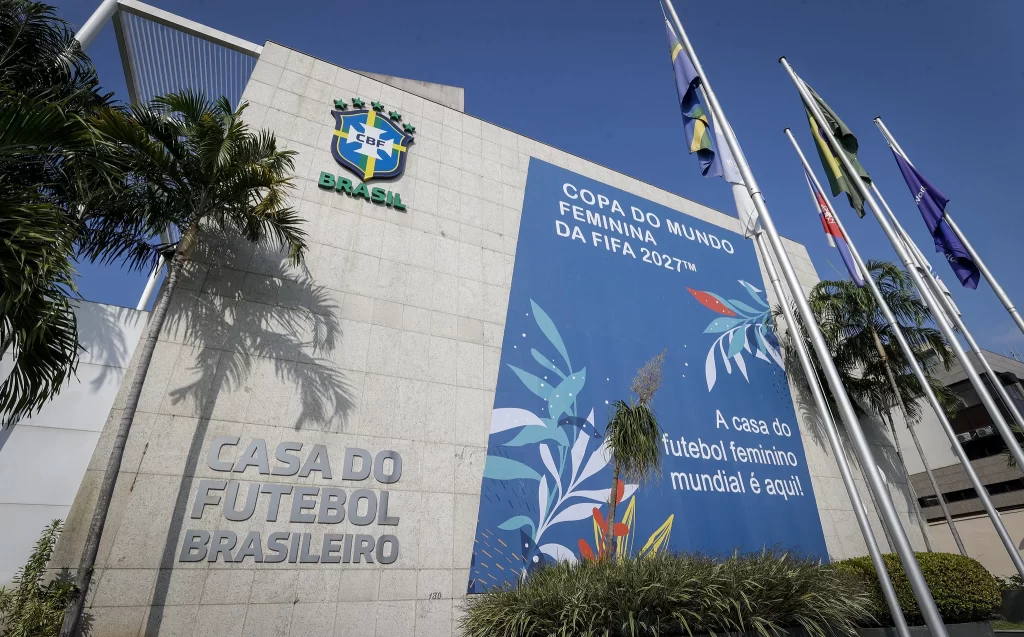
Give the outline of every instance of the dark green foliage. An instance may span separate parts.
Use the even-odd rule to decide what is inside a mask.
[[[53,579],[47,577],[45,570],[62,527],[62,520],[55,520],[44,529],[27,563],[16,576],[11,589],[6,588],[0,589],[0,633],[6,637],[46,637],[58,635],[65,608],[77,589],[66,572]]]
[[[15,354],[14,368],[0,387],[0,419],[12,420],[33,412],[58,391],[77,364],[79,350],[75,319],[68,296],[74,294],[73,271],[74,243],[79,223],[77,203],[84,183],[95,182],[99,164],[85,118],[107,103],[107,96],[98,94],[95,70],[74,39],[71,26],[57,17],[53,7],[25,0],[0,0],[0,355],[10,350]]]
[[[987,620],[1000,609],[1001,598],[999,585],[996,579],[976,560],[956,554],[940,553],[917,553],[916,557],[942,617],[947,624],[971,622]],[[893,623],[883,596],[870,557],[859,557],[835,563],[837,568],[858,575],[871,591],[871,614],[878,625],[892,626]],[[899,558],[894,554],[886,554],[884,559],[906,619],[910,625],[923,625],[923,619]]]
[[[1012,576],[1008,577],[997,578],[999,586],[1001,590],[1024,590],[1024,578],[1022,578],[1020,574],[1013,574]]]
[[[771,636],[786,628],[802,627],[812,635],[853,634],[855,625],[868,620],[870,599],[864,583],[844,570],[780,552],[766,551],[759,554],[732,557],[723,561],[697,555],[661,554],[642,559],[583,561],[572,564],[562,562],[533,572],[517,586],[499,588],[468,599],[460,627],[466,637],[603,636],[657,637],[748,632]]]
[[[660,441],[661,429],[653,411],[648,404],[641,402],[630,404],[618,399],[613,405],[613,415],[605,434],[619,471],[627,479],[643,481],[659,471],[661,465],[662,447]]]
[[[93,122],[100,139],[115,148],[117,157],[129,169],[104,215],[91,226],[92,234],[82,247],[83,254],[102,262],[117,260],[136,268],[154,261],[159,251],[176,249],[179,261],[189,256],[190,244],[201,227],[215,228],[256,244],[284,246],[295,264],[300,261],[306,246],[302,219],[286,199],[291,190],[295,151],[279,149],[275,135],[267,130],[251,130],[242,118],[246,102],[234,110],[225,96],[212,100],[202,94],[189,89],[155,98],[151,104],[123,110],[107,109]],[[156,246],[147,240],[136,241],[135,246],[110,248],[109,237],[147,237],[166,231],[181,238],[177,245]]]
[[[809,296],[810,306],[848,393],[854,400],[855,409],[868,404],[877,414],[885,414],[898,403],[876,347],[873,332],[877,333],[885,351],[899,390],[908,411],[908,418],[912,424],[920,420],[923,402],[918,400],[923,392],[897,340],[868,288],[858,288],[849,280],[824,280],[815,285]],[[954,359],[954,355],[939,330],[931,326],[931,313],[916,293],[910,275],[891,262],[870,260],[865,264],[897,320],[929,379],[940,365],[947,370]],[[936,381],[930,384],[951,419],[962,405],[955,393]],[[834,409],[836,404],[827,383],[823,388]],[[813,360],[819,378],[824,378],[815,356]],[[814,351],[809,339],[806,345]]]

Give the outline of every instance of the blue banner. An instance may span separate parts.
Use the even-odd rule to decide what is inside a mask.
[[[617,554],[643,555],[663,551],[694,551],[719,555],[781,546],[819,559],[828,557],[781,356],[752,244],[735,233],[533,158],[530,164],[496,390],[469,587],[471,593],[513,581],[538,566],[558,560],[593,559],[601,555],[613,485],[611,459],[602,436],[615,400],[630,400],[630,382],[639,366],[666,349],[663,386],[652,402],[663,431],[664,470],[641,485],[625,481],[613,490],[618,502],[612,529]]]

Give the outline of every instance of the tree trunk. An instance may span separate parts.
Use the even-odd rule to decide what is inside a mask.
[[[614,465],[612,489],[610,495],[607,528],[605,534],[605,557],[611,559],[614,554],[614,527],[618,496],[618,489],[620,474],[620,469],[617,460]]]
[[[81,630],[81,620],[107,516],[114,491],[128,436],[130,432],[156,346],[185,257],[198,231],[198,226],[194,223],[180,243],[178,253],[168,264],[167,281],[163,292],[148,322],[146,336],[143,342],[138,364],[115,437],[103,478],[76,577],[77,593],[66,609],[59,637],[79,637]]]

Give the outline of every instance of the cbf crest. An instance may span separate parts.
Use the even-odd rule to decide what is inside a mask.
[[[414,140],[415,127],[410,124],[401,122],[401,114],[393,110],[385,114],[383,104],[372,101],[370,109],[364,108],[364,101],[353,97],[351,110],[343,100],[335,100],[335,108],[332,112],[335,119],[335,128],[331,144],[331,152],[336,161],[357,175],[364,181],[397,177],[404,171],[409,146]]]

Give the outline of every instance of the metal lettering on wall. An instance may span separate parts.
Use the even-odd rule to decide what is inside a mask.
[[[236,522],[252,519],[260,498],[267,498],[266,522],[336,525],[346,520],[358,527],[376,526],[397,527],[400,519],[389,510],[389,490],[356,489],[349,492],[337,487],[299,486],[274,483],[249,483],[245,485],[231,480],[203,479],[199,483],[190,513],[190,519],[202,519],[207,507],[219,507],[225,520]],[[258,563],[395,563],[399,554],[399,539],[393,534],[326,533],[316,547],[311,533],[274,532],[263,538],[260,531],[249,531],[241,539],[235,531],[188,529],[184,535],[178,561],[243,562],[247,557]],[[308,453],[303,453],[303,443],[283,441],[274,450],[275,463],[272,468],[265,439],[253,439],[233,461],[227,459],[231,447],[239,448],[239,436],[223,436],[214,440],[207,454],[207,466],[214,471],[239,474],[254,466],[260,475],[311,477],[316,471],[324,481],[335,479],[325,445],[313,445]],[[402,457],[394,450],[383,450],[374,455],[362,448],[346,448],[341,479],[351,481],[364,481],[371,475],[381,484],[395,484],[402,475]],[[290,506],[282,507],[282,496],[291,496]],[[245,492],[239,505],[239,491]]]

